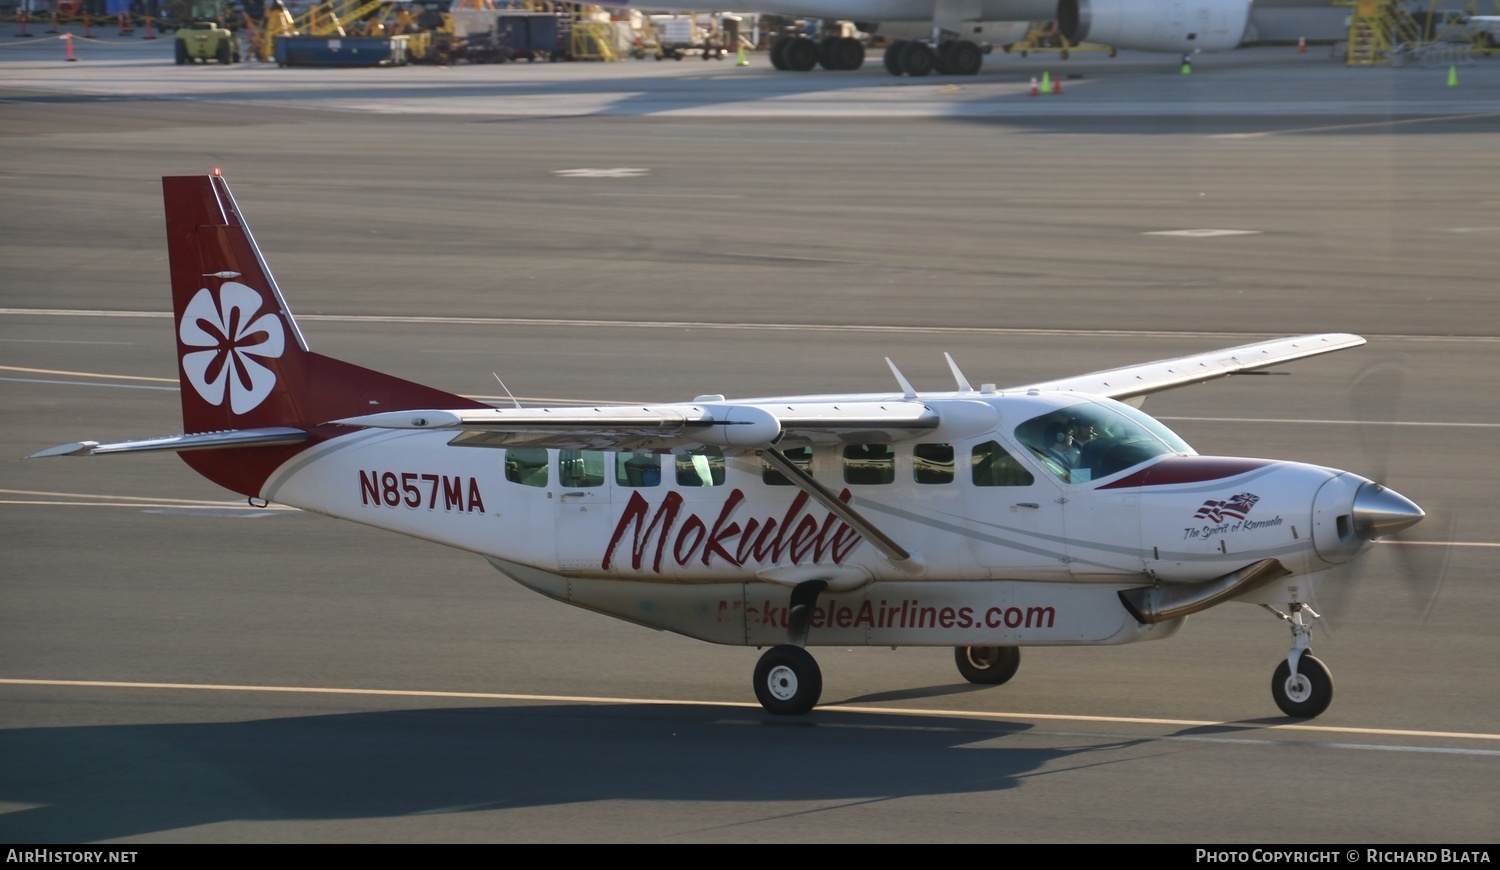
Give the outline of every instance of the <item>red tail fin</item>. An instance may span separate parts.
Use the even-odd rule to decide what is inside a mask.
[[[480,403],[310,352],[222,177],[214,176],[163,177],[163,185],[184,424],[187,433],[279,426],[314,429],[327,421],[382,410],[486,407]],[[183,455],[195,468],[220,484],[253,496],[268,473],[302,447],[248,448]]]
[[[188,433],[276,425],[300,425],[309,422],[308,410],[298,406],[306,376],[307,348],[220,176],[163,177],[168,245],[177,336],[184,424]]]

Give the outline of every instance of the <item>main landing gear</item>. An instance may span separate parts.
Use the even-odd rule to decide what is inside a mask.
[[[924,42],[912,40],[898,40],[890,44],[885,51],[884,64],[888,72],[898,76],[903,75],[915,77],[925,76],[933,72],[948,75],[975,75],[981,70],[983,59],[983,51],[979,45],[967,40],[946,41],[939,44],[936,49]]]
[[[1290,625],[1293,636],[1293,645],[1286,658],[1277,666],[1271,681],[1272,695],[1278,707],[1289,716],[1300,718],[1314,718],[1327,710],[1333,698],[1333,681],[1328,668],[1310,653],[1310,631],[1312,625],[1320,616],[1305,604],[1295,602],[1289,608],[1290,614],[1282,613],[1268,606],[1266,608]],[[1303,612],[1311,615],[1312,621],[1304,622]]]
[[[985,685],[1000,685],[1009,681],[1017,672],[1020,661],[1020,649],[1016,647],[956,647],[955,652],[955,660],[959,673],[970,683]]]
[[[802,647],[786,644],[771,648],[760,659],[755,669],[754,684],[757,699],[768,712],[780,715],[804,715],[813,708],[821,695],[822,682],[821,671],[815,659]]]
[[[814,707],[821,696],[822,684],[821,671],[816,661],[804,648],[810,627],[817,598],[827,587],[826,581],[814,580],[801,583],[793,588],[788,611],[788,643],[773,647],[762,655],[754,671],[754,688],[757,699],[768,712],[779,715],[804,715]]]
[[[849,37],[826,37],[816,41],[809,37],[784,34],[773,41],[770,51],[770,58],[773,66],[776,70],[806,72],[819,65],[828,70],[856,70],[862,67],[865,59],[864,45],[860,40]]]
[[[891,75],[921,77],[935,72],[946,75],[976,75],[982,67],[984,50],[979,44],[966,40],[943,41],[935,47],[926,42],[913,40],[900,40],[888,44],[883,57],[884,66]],[[771,63],[776,70],[806,72],[819,65],[828,70],[857,70],[863,67],[866,55],[863,43],[856,38],[831,36],[816,40],[805,36],[784,34],[773,41],[770,51]]]

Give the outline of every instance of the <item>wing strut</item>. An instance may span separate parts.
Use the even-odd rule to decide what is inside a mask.
[[[777,448],[768,446],[757,451],[760,456],[772,465],[788,479],[840,519],[869,540],[893,566],[905,572],[915,574],[921,571],[925,566],[922,560],[902,547],[842,500],[799,467]]]

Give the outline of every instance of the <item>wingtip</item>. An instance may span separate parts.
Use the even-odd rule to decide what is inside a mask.
[[[30,455],[24,458],[30,460],[60,456],[79,455],[91,455],[100,443],[95,441],[84,441],[61,445],[43,450]]]

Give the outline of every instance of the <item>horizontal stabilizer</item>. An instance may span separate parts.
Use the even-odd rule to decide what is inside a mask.
[[[309,433],[303,429],[282,427],[265,428],[179,435],[161,438],[109,443],[86,441],[62,445],[34,453],[26,458],[33,459],[60,456],[80,456],[163,451],[178,452],[219,449],[235,447],[268,446],[300,443],[309,439]]]

